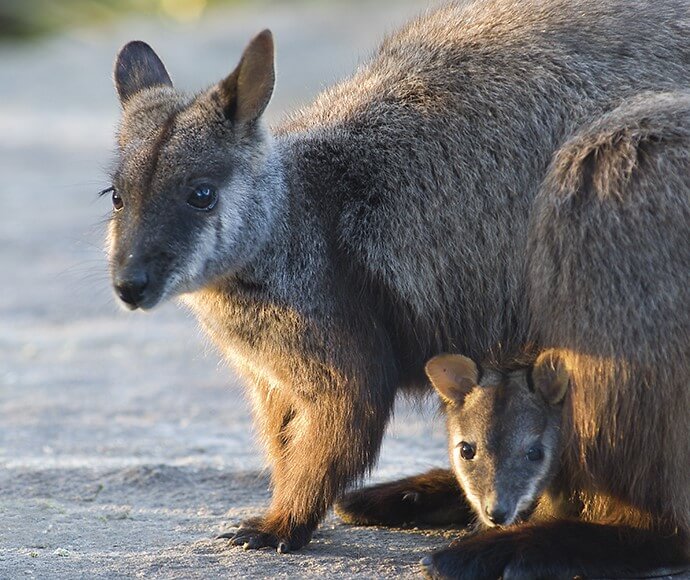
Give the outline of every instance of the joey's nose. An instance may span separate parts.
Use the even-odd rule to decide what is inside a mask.
[[[130,273],[125,277],[116,279],[114,286],[117,294],[122,301],[131,306],[136,307],[142,300],[149,281],[147,273],[144,270]]]
[[[506,510],[499,507],[491,507],[487,506],[485,509],[486,516],[492,523],[499,526],[505,524],[508,515]]]

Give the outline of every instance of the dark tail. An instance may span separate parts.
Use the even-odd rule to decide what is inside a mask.
[[[434,469],[425,473],[353,491],[344,496],[336,505],[336,513],[347,523],[359,525],[398,526],[406,525],[423,526],[452,525],[467,526],[474,518],[454,475],[450,470]]]

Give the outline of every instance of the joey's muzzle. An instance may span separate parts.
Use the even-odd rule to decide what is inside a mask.
[[[486,505],[485,508],[485,513],[488,520],[493,524],[497,526],[501,526],[505,524],[508,518],[508,511],[505,507],[497,505],[491,506]]]

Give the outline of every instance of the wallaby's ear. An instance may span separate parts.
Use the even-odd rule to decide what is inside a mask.
[[[434,357],[428,361],[425,367],[426,374],[434,387],[446,403],[462,404],[465,398],[478,383],[478,370],[476,364],[470,359],[461,355],[449,354],[442,354]]]
[[[156,86],[172,86],[172,81],[161,60],[149,45],[141,41],[131,41],[121,49],[116,59],[114,70],[114,81],[122,105],[136,93],[144,89]]]
[[[532,372],[532,380],[534,384],[535,390],[541,393],[544,398],[549,404],[554,405],[560,404],[565,397],[569,384],[570,379],[569,374],[562,359],[552,350],[548,350],[539,355],[535,362]]]
[[[236,69],[218,85],[224,114],[229,120],[239,123],[250,123],[259,118],[266,108],[272,95],[275,82],[274,57],[274,45],[271,30],[264,30],[251,40],[246,48]]]

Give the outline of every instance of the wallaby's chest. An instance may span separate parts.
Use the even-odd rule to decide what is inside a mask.
[[[187,302],[192,308],[202,326],[223,353],[233,349],[249,352],[255,351],[258,356],[268,349],[274,349],[286,336],[286,331],[295,317],[289,305],[277,301],[262,286],[239,283],[234,281],[221,287],[202,290],[189,296]]]

